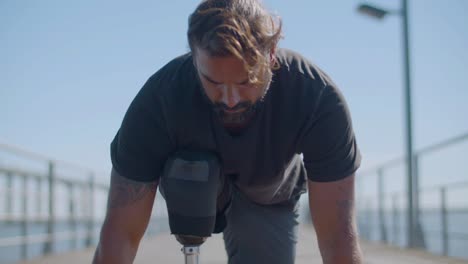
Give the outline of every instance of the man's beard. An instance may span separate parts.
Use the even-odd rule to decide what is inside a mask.
[[[213,103],[213,109],[221,120],[223,124],[228,125],[234,126],[243,124],[251,118],[255,113],[258,107],[259,103],[258,101],[254,103],[248,101],[244,101],[239,103],[235,106],[233,108],[229,108],[228,106],[223,103],[217,102],[219,103]],[[242,110],[235,113],[230,113],[226,110],[233,111]]]
[[[222,102],[218,102],[212,103],[213,109],[221,120],[224,125],[229,126],[240,126],[244,125],[253,118],[257,111],[263,102],[266,95],[268,91],[271,82],[271,78],[269,78],[264,87],[262,96],[254,102],[246,101],[239,102],[238,104],[231,108]],[[226,112],[227,110],[232,111],[236,111],[241,110],[241,111],[233,113]]]
[[[259,108],[259,106],[263,104],[264,99],[269,89],[272,80],[272,76],[271,72],[270,72],[265,83],[262,96],[258,100],[254,102],[247,101],[243,101],[239,103],[232,108],[221,102],[214,102],[210,100],[206,93],[200,80],[198,75],[197,75],[200,88],[202,94],[204,98],[212,107],[212,108],[224,125],[231,126],[242,126],[254,116]],[[244,109],[245,110],[235,113],[231,113],[224,111],[227,110],[236,111],[236,110]]]

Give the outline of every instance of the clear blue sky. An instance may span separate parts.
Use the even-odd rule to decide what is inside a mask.
[[[119,127],[128,105],[147,78],[172,58],[187,51],[186,32],[187,18],[198,2],[194,0],[152,1],[61,1],[55,0],[31,1],[1,0],[0,5],[0,141],[59,159],[75,162],[106,173],[110,170],[109,145]],[[403,133],[401,19],[395,15],[380,22],[358,14],[355,9],[359,1],[325,0],[321,1],[299,0],[264,0],[265,5],[283,18],[285,36],[280,45],[300,52],[324,69],[341,88],[349,103],[359,144],[364,157],[363,168],[403,154]],[[414,132],[416,149],[467,131],[468,130],[468,0],[410,0],[410,19],[414,108]],[[400,1],[373,0],[372,3],[391,9],[398,9]]]

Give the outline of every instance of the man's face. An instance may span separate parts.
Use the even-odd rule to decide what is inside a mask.
[[[262,80],[267,80],[266,85],[259,86],[249,83],[248,74],[244,67],[244,62],[235,56],[217,57],[211,56],[205,51],[201,49],[197,49],[194,58],[194,62],[204,91],[207,96],[220,116],[225,125],[243,124],[247,116],[253,110],[256,103],[263,98],[268,88],[271,78],[272,77],[264,73],[262,77],[258,76]]]

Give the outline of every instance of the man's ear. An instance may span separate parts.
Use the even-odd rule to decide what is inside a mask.
[[[196,69],[197,68],[196,57],[194,53],[192,51],[192,61],[193,65],[195,68]]]
[[[196,56],[197,58],[196,49],[195,47],[192,51],[191,49],[192,61],[192,62],[195,68],[197,68],[197,65],[196,58],[197,60]]]
[[[269,55],[270,59],[270,65],[273,66],[276,62],[276,46],[275,46],[271,48],[270,51]]]

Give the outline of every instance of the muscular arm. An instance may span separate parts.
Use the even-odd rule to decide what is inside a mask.
[[[120,175],[113,169],[111,175],[111,181],[108,199],[107,211],[104,223],[101,230],[100,241],[96,250],[93,262],[94,264],[107,263],[132,263],[135,257],[139,243],[145,231],[149,221],[157,188],[157,182],[149,183],[138,182],[130,180]]]
[[[362,263],[362,254],[359,246],[354,209],[354,174],[341,180],[333,182],[308,182],[309,196],[309,204],[313,222],[316,232],[320,250],[324,264],[347,263],[358,264]]]

